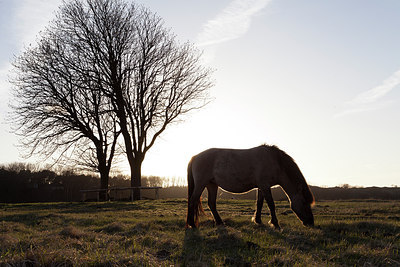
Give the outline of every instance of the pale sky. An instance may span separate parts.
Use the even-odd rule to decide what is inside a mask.
[[[170,126],[147,155],[143,167],[143,174],[185,178],[187,164],[192,156],[210,147],[241,148],[250,148],[264,143],[277,145],[295,159],[310,185],[333,186],[344,184],[363,186],[383,186],[400,185],[400,0],[338,0],[332,1],[310,0],[297,1],[281,0],[205,0],[201,1],[175,0],[142,0],[138,1],[160,15],[181,41],[191,41],[204,51],[203,62],[216,70],[213,77],[217,84],[209,91],[214,101],[203,109],[192,114],[182,123]],[[46,25],[61,2],[53,0],[0,0],[0,164],[22,161],[16,148],[17,138],[9,132],[9,126],[5,122],[11,90],[7,80],[11,59],[22,51],[23,47],[35,42],[35,37]]]

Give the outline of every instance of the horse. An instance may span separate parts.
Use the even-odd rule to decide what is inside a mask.
[[[216,209],[216,201],[218,186],[225,191],[236,193],[244,193],[258,187],[255,215],[252,219],[256,224],[262,224],[261,217],[261,212],[264,199],[265,199],[269,208],[271,216],[270,225],[276,229],[280,229],[271,192],[271,187],[277,185],[282,187],[289,199],[291,208],[305,226],[314,226],[314,219],[311,207],[315,204],[314,197],[298,166],[290,156],[276,146],[263,145],[249,149],[228,149],[212,148],[204,151],[192,157],[188,165],[187,173],[188,185],[188,206],[186,224],[186,228],[190,227],[195,228],[199,226],[199,216],[201,211],[204,215],[204,211],[201,202],[201,195],[206,187],[208,191],[208,204],[216,224],[220,226],[223,222]]]

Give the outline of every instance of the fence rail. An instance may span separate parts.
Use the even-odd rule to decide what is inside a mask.
[[[143,190],[147,190],[151,189],[155,190],[155,199],[159,199],[159,190],[163,187],[159,187],[155,186],[157,187],[123,187],[117,188],[101,189],[97,189],[79,190],[82,194],[82,200],[83,202],[87,200],[87,193],[96,193],[97,199],[97,201],[100,201],[100,193],[102,192],[106,192],[107,196],[107,200],[111,192],[115,191],[115,199],[117,199],[118,193],[118,191],[121,191],[130,190],[130,197],[132,202],[133,200],[133,190],[138,189]]]

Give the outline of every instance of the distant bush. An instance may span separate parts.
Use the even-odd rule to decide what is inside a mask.
[[[324,188],[312,186],[311,189],[314,195],[316,200],[339,200],[362,199],[371,199],[394,200],[400,200],[400,188],[396,187],[349,187],[340,187]]]

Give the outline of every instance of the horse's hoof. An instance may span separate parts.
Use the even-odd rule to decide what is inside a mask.
[[[281,227],[277,223],[275,224],[270,221],[268,224],[269,224],[271,228],[276,229],[274,230],[282,231]]]
[[[251,221],[255,223],[256,224],[261,225],[262,224],[262,220],[255,217],[252,217]]]
[[[189,225],[191,224],[185,226],[187,227],[184,228],[189,229],[197,229],[196,225]]]

